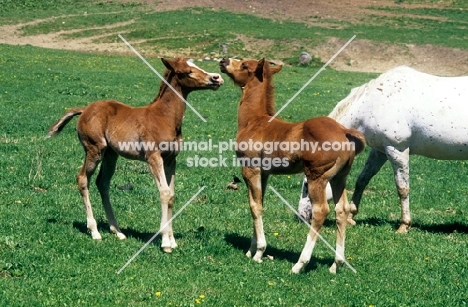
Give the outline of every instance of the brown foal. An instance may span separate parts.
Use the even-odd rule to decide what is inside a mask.
[[[238,114],[237,148],[236,153],[242,164],[242,174],[248,188],[250,206],[254,228],[251,246],[246,255],[259,263],[267,246],[264,232],[262,219],[263,201],[269,175],[274,174],[292,174],[304,171],[308,182],[309,195],[312,205],[311,229],[308,234],[306,243],[298,261],[292,268],[292,273],[299,273],[310,260],[319,232],[330,210],[326,198],[326,185],[330,181],[334,196],[337,229],[336,256],[329,272],[336,273],[337,268],[344,262],[345,230],[350,209],[345,189],[346,179],[352,165],[355,155],[362,151],[365,146],[365,140],[363,134],[356,130],[346,128],[329,117],[318,117],[298,123],[289,123],[277,118],[271,119],[275,113],[272,80],[272,76],[281,70],[282,66],[270,67],[269,63],[262,60],[248,60],[222,59],[219,68],[230,77],[242,90]],[[253,146],[239,146],[243,144],[253,144]]]
[[[206,72],[184,58],[180,57],[173,60],[161,59],[166,68],[164,79],[171,85],[172,89],[164,82],[161,83],[159,93],[151,104],[141,107],[134,108],[114,100],[98,101],[92,103],[86,107],[71,109],[57,122],[50,127],[48,137],[58,134],[74,116],[80,115],[77,124],[78,137],[85,151],[85,161],[77,177],[78,187],[86,209],[87,221],[87,226],[91,233],[93,239],[101,239],[93,214],[89,196],[89,181],[100,162],[100,169],[96,182],[111,230],[120,239],[126,238],[119,228],[110,203],[109,194],[110,182],[115,170],[117,160],[119,155],[129,159],[146,161],[159,189],[162,212],[161,220],[162,248],[165,252],[171,252],[177,245],[174,238],[171,221],[174,202],[174,180],[176,164],[176,157],[179,151],[180,146],[167,146],[168,144],[179,145],[182,140],[182,124],[186,103],[181,97],[186,99],[189,93],[195,90],[208,89],[217,90],[224,82],[219,74]]]

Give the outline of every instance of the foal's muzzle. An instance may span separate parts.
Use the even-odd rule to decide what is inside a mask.
[[[224,81],[220,74],[214,73],[210,76],[211,85],[210,83],[210,85],[213,89],[217,89],[222,85],[224,84]]]
[[[230,63],[230,62],[229,58],[224,58],[220,60],[219,64],[221,72],[226,73],[227,71],[227,67]]]

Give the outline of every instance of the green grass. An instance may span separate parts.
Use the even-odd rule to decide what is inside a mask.
[[[411,206],[414,225],[408,235],[394,233],[401,213],[390,165],[386,164],[366,189],[356,226],[348,228],[346,255],[357,274],[344,267],[337,275],[329,275],[328,268],[333,261],[333,254],[321,241],[317,244],[311,262],[303,274],[291,275],[289,271],[298,258],[306,238],[307,228],[295,220],[290,210],[271,191],[267,192],[265,203],[265,228],[268,244],[267,253],[275,258],[257,265],[243,255],[249,246],[252,229],[245,184],[240,191],[229,191],[224,188],[241,171],[238,167],[206,168],[187,167],[187,159],[196,154],[205,157],[218,157],[216,152],[182,152],[178,158],[176,186],[176,211],[204,185],[204,190],[173,223],[179,247],[170,256],[159,250],[160,238],[143,251],[120,275],[116,273],[158,229],[160,220],[159,195],[145,163],[120,159],[112,184],[111,196],[118,220],[128,240],[119,242],[109,231],[96,188],[91,187],[91,199],[103,240],[95,243],[87,232],[85,214],[74,179],[83,160],[83,152],[76,137],[75,120],[56,138],[44,140],[48,127],[62,115],[66,108],[85,105],[98,99],[116,99],[133,106],[145,105],[155,97],[160,81],[136,56],[99,55],[43,49],[29,46],[0,46],[0,218],[0,306],[356,306],[463,306],[467,304],[468,228],[466,203],[468,194],[464,178],[468,177],[468,166],[462,161],[439,161],[418,157],[411,157]],[[184,121],[185,140],[220,142],[235,138],[240,90],[224,77],[227,83],[217,91],[196,92],[189,96],[189,102],[208,120],[205,124],[188,108]],[[352,88],[370,80],[375,74],[340,72],[326,69],[280,114],[283,119],[295,121],[329,113],[335,103],[347,95]],[[319,68],[318,67],[285,67],[275,78],[277,108],[286,103]],[[298,200],[302,175],[272,177],[269,183],[295,207]],[[366,159],[367,151],[356,159],[347,187],[353,189],[355,180]],[[321,234],[333,245],[336,239],[332,213]],[[218,71],[217,62],[201,62],[200,66],[209,71]],[[163,66],[158,58],[148,58],[149,62],[162,73]],[[224,28],[211,43],[232,35]],[[135,188],[130,191],[121,191],[117,187],[129,183]],[[232,15],[246,23],[260,19]],[[59,12],[69,6],[68,0],[56,5]],[[155,16],[147,16],[145,27],[155,20]],[[185,27],[180,27],[176,33],[192,33]],[[227,151],[224,155],[229,162],[234,153]],[[142,32],[132,38],[149,36]],[[7,15],[17,11],[10,6]],[[277,31],[292,31],[285,26]],[[211,16],[209,11],[196,9]],[[128,15],[135,14],[132,6]],[[35,14],[53,14],[49,11]]]
[[[159,250],[160,238],[145,250],[119,276],[115,273],[158,229],[160,212],[158,192],[145,164],[121,159],[112,186],[112,198],[118,219],[129,239],[122,243],[109,233],[96,189],[92,187],[92,200],[103,238],[102,242],[94,242],[86,230],[84,212],[74,178],[82,161],[83,155],[72,124],[57,138],[43,140],[46,130],[68,107],[84,105],[100,98],[114,98],[135,106],[146,104],[155,94],[160,80],[136,57],[105,56],[23,47],[1,46],[2,59],[0,120],[1,130],[0,164],[3,171],[0,180],[1,205],[0,242],[0,306],[90,305],[101,306],[112,304],[124,306],[193,306],[199,303],[208,306],[281,306],[395,306],[408,305],[419,306],[462,305],[466,302],[467,232],[466,210],[463,205],[468,193],[463,180],[468,174],[468,167],[462,162],[443,162],[414,157],[411,162],[412,197],[411,201],[415,226],[407,236],[394,233],[399,217],[398,202],[389,164],[374,178],[365,194],[357,226],[349,228],[346,254],[357,275],[345,268],[335,276],[327,273],[334,256],[321,242],[317,245],[312,261],[305,273],[297,276],[288,273],[302,249],[307,228],[294,220],[291,211],[272,193],[266,193],[265,228],[269,245],[266,254],[274,256],[275,260],[257,264],[244,257],[252,232],[245,186],[238,192],[224,190],[232,175],[240,175],[239,168],[190,168],[185,161],[195,153],[184,152],[179,155],[176,188],[178,209],[202,186],[207,186],[201,194],[174,222],[179,247],[169,256]],[[237,103],[241,92],[228,81],[219,91],[194,93],[188,98],[193,106],[208,118],[205,124],[188,109],[184,123],[184,137],[190,140],[205,141],[210,137],[214,143],[235,137]],[[294,121],[325,114],[353,87],[361,84],[376,75],[325,70],[283,113],[282,117]],[[276,78],[278,106],[287,101],[317,69],[286,67]],[[291,204],[296,205],[301,179],[301,175],[272,177],[270,182]],[[323,231],[323,236],[333,244],[335,237],[332,214]],[[357,160],[349,180],[350,189],[366,157],[362,154]],[[216,62],[199,64],[210,71],[217,71]],[[121,191],[116,188],[127,183],[134,185],[133,191]],[[162,66],[157,58],[149,61],[161,72]],[[212,152],[199,152],[206,157],[218,156]],[[229,161],[234,152],[226,152]]]

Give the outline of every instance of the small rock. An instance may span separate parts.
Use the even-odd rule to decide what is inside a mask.
[[[303,65],[304,66],[309,65],[312,59],[311,55],[310,54],[306,52],[302,52],[299,57],[299,65]]]
[[[118,189],[121,190],[125,190],[123,191],[129,190],[133,190],[133,186],[130,184],[128,183],[122,186],[119,186]]]

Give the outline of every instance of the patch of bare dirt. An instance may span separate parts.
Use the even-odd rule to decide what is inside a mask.
[[[280,0],[275,1],[259,0],[228,0],[224,1],[214,0],[138,0],[156,11],[174,10],[189,7],[201,7],[226,10],[239,13],[245,13],[277,20],[293,20],[312,25],[326,26],[330,20],[340,20],[359,23],[369,14],[385,16],[389,16],[393,14],[373,9],[368,7],[403,6],[392,0]],[[468,75],[468,50],[463,50],[430,45],[418,46],[407,44],[384,44],[361,39],[357,37],[329,66],[339,70],[375,72],[382,72],[399,65],[407,65],[432,74],[453,76],[460,75]],[[49,34],[30,36],[22,36],[21,27],[25,25],[37,23],[45,20],[38,20],[31,23],[12,25],[0,26],[0,43],[19,45],[28,44],[48,48],[95,52],[130,53],[127,47],[120,42],[114,43],[95,43],[100,36],[73,39],[65,38],[65,34],[70,34],[75,31],[61,31]],[[318,46],[309,46],[307,52],[326,61],[332,57],[347,41],[332,38]],[[254,50],[258,48],[258,44],[246,37],[242,38],[247,50]],[[92,29],[111,29],[130,24],[131,21]],[[267,46],[273,42],[265,40],[260,43]],[[441,4],[423,6],[436,7],[441,7]],[[122,0],[134,2],[136,0]]]
[[[21,31],[22,27],[49,21],[59,18],[63,18],[75,16],[74,14],[69,16],[63,16],[44,19],[40,19],[30,22],[12,25],[8,25],[0,26],[0,43],[15,45],[29,45],[47,48],[79,51],[92,52],[108,52],[110,51],[118,53],[128,52],[128,47],[127,47],[121,43],[97,44],[93,42],[98,38],[108,36],[108,34],[103,35],[99,35],[83,38],[65,39],[66,35],[82,31],[85,29],[63,31],[59,31],[47,34],[32,35],[24,36]],[[111,25],[107,25],[102,27],[93,27],[85,30],[93,30],[110,29],[128,25],[133,23],[135,21],[129,21],[127,22],[115,23]]]
[[[395,45],[372,42],[373,41],[355,39],[330,65],[337,70],[374,72],[381,73],[400,65],[406,65],[428,73],[444,76],[453,76],[468,75],[468,50],[463,50],[431,45],[415,45],[409,44],[399,45]],[[330,59],[347,41],[331,38],[325,43],[312,49],[311,53],[323,59]]]

